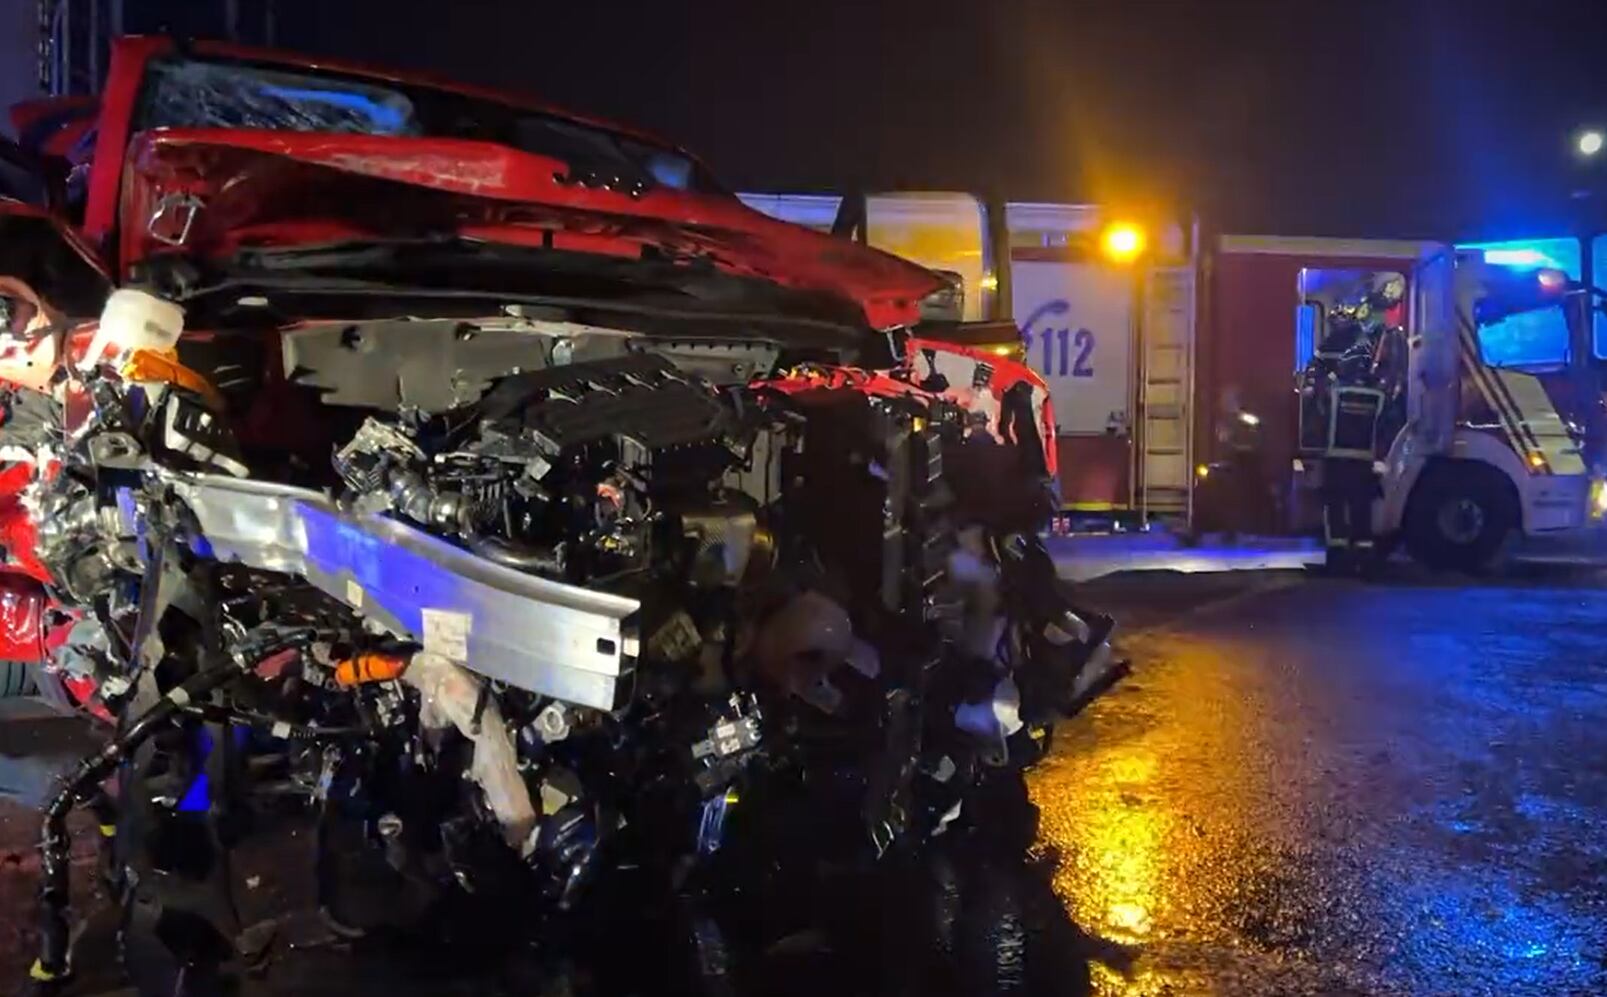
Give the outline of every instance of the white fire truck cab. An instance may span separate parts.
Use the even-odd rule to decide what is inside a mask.
[[[1402,410],[1377,443],[1383,495],[1374,508],[1374,527],[1379,536],[1399,539],[1416,559],[1436,569],[1481,570],[1496,561],[1514,535],[1557,534],[1589,527],[1607,508],[1601,473],[1602,395],[1591,339],[1596,294],[1558,269],[1493,262],[1483,252],[1430,244],[1412,267],[1405,331],[1407,361],[1386,389]],[[1319,487],[1320,461],[1296,463],[1297,490]]]

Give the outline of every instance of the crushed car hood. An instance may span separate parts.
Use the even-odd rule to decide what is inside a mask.
[[[917,322],[920,298],[944,286],[935,273],[887,254],[767,217],[742,205],[735,197],[658,188],[629,192],[589,185],[584,178],[571,178],[564,162],[495,144],[462,140],[200,129],[159,131],[140,136],[131,147],[123,185],[121,218],[143,220],[123,226],[121,256],[127,266],[158,253],[183,252],[218,259],[249,249],[312,246],[364,239],[448,237],[634,259],[668,260],[848,299],[859,306],[872,327],[888,328]]]

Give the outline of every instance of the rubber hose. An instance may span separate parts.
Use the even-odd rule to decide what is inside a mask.
[[[517,545],[501,539],[477,534],[469,534],[465,538],[470,550],[476,554],[503,566],[522,571],[555,576],[562,576],[564,569],[562,555],[558,548]]]
[[[208,708],[196,711],[192,708],[189,712],[210,722],[239,725],[281,740],[310,742],[367,736],[372,733],[371,729],[363,726],[314,726],[285,722],[269,717],[221,708]]]
[[[70,891],[69,853],[71,840],[65,823],[75,806],[93,799],[100,791],[99,786],[123,760],[190,704],[250,671],[235,662],[220,662],[175,687],[97,753],[81,762],[46,809],[41,830],[41,883],[39,899],[40,954],[30,973],[33,980],[47,984],[63,980],[69,975],[70,932],[66,914]],[[298,642],[293,638],[254,656],[251,664]]]

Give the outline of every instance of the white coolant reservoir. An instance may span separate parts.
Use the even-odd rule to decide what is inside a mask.
[[[85,354],[76,363],[80,369],[92,368],[103,360],[130,356],[137,350],[166,351],[174,347],[183,331],[184,311],[180,306],[140,290],[120,289],[111,294],[103,310],[99,326]]]

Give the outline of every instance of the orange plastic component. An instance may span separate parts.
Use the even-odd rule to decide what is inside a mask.
[[[210,404],[220,410],[224,407],[223,399],[215,387],[203,376],[180,363],[175,352],[140,349],[134,352],[122,366],[121,374],[125,380],[168,383],[201,395]]]
[[[336,666],[335,681],[342,686],[353,686],[374,682],[396,680],[407,667],[407,660],[397,655],[374,653],[360,654],[353,658],[339,661]]]

